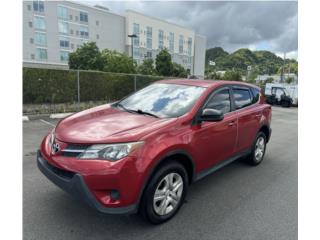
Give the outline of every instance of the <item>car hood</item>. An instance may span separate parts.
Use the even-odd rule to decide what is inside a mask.
[[[72,115],[60,121],[55,130],[56,138],[63,142],[72,143],[89,143],[87,144],[98,143],[125,142],[136,141],[140,139],[144,136],[159,129],[176,120],[177,119],[165,119],[155,118],[151,116],[131,113],[114,108],[109,105],[104,105],[86,110]]]

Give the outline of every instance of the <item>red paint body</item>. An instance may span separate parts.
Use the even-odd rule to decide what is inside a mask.
[[[113,162],[105,160],[80,160],[74,157],[66,157],[59,154],[52,155],[48,142],[50,134],[44,138],[40,150],[43,157],[52,165],[58,168],[80,174],[83,178],[90,191],[103,206],[114,208],[138,204],[142,191],[156,165],[170,153],[179,152],[185,152],[192,159],[194,166],[193,172],[195,175],[245,150],[250,149],[258,131],[264,126],[270,127],[271,115],[271,107],[265,103],[262,95],[258,102],[245,108],[227,113],[222,121],[216,122],[204,122],[197,124],[192,124],[196,114],[210,94],[218,87],[235,84],[243,86],[257,87],[239,82],[190,80],[166,80],[160,82],[201,86],[207,88],[198,100],[190,112],[178,118],[159,119],[149,116],[129,113],[112,107],[107,104],[77,113],[59,122],[55,129],[56,140],[63,150],[69,143],[78,144],[117,143],[144,141],[144,145],[133,152],[128,156],[120,160]],[[120,199],[114,201],[110,196],[110,192],[113,188],[120,192]]]

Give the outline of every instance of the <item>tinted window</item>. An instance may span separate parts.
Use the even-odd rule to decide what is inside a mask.
[[[205,108],[210,108],[219,110],[223,112],[224,113],[226,113],[231,111],[231,107],[230,94],[228,89],[224,89],[214,93],[214,94],[207,103]]]
[[[153,84],[137,92],[123,100],[119,103],[128,110],[139,110],[151,113],[156,115],[160,117],[177,117],[182,115],[186,113],[191,110],[195,103],[201,95],[206,89],[202,87],[191,86],[187,85],[169,84]]]
[[[260,90],[255,88],[252,88],[253,98],[252,103],[254,103],[258,102],[260,94]]]
[[[247,106],[251,104],[251,96],[249,90],[250,89],[246,89],[238,88],[240,89],[234,88],[233,91],[234,96],[235,104],[236,109],[239,109]]]

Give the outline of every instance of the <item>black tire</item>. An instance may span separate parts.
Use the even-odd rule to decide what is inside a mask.
[[[143,194],[140,205],[139,211],[143,218],[149,222],[153,224],[160,224],[165,222],[172,218],[179,210],[184,202],[187,193],[188,187],[188,176],[185,168],[179,163],[173,160],[168,162],[162,166],[154,173],[149,182]],[[165,176],[171,173],[176,173],[181,176],[183,183],[183,188],[182,193],[180,199],[174,209],[169,213],[164,215],[160,215],[155,212],[153,201],[155,192],[158,186]]]
[[[291,105],[289,101],[282,101],[281,104],[282,107],[286,107],[289,108]]]
[[[247,161],[250,165],[255,166],[259,165],[259,164],[263,161],[266,150],[267,143],[267,139],[266,136],[263,132],[259,132],[256,137],[252,147],[251,152],[247,158]],[[257,143],[260,138],[263,138],[264,140],[264,148],[263,152],[262,157],[258,159],[255,154],[256,148]]]

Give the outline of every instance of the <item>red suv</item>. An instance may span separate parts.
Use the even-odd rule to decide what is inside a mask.
[[[250,165],[257,165],[262,162],[271,133],[270,125],[271,119],[271,107],[266,104],[258,87],[240,82],[203,80],[165,80],[154,83],[116,103],[103,105],[74,114],[59,122],[52,132],[43,139],[37,158],[37,164],[42,173],[54,183],[77,198],[82,200],[95,209],[103,213],[124,214],[139,212],[151,223],[162,223],[175,215],[183,203],[190,184],[241,157],[246,157]]]

